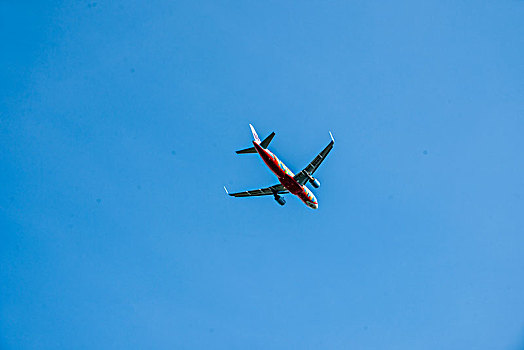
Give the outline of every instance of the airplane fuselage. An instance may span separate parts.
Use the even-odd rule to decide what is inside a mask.
[[[267,149],[262,148],[257,141],[253,141],[254,148],[261,157],[264,162],[277,177],[282,185],[291,193],[298,197],[309,207],[313,209],[318,209],[318,202],[315,196],[305,185],[301,185],[293,178],[295,176],[283,162],[279,160],[277,156]]]

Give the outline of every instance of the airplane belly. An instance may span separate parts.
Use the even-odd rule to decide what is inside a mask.
[[[304,190],[302,186],[294,180],[294,175],[275,155],[270,152],[266,150],[261,149],[259,145],[254,143],[254,145],[257,150],[262,158],[264,162],[270,169],[278,178],[282,185],[291,193],[298,196],[303,200],[306,198],[304,194]]]
[[[284,187],[291,193],[295,195],[299,195],[302,191],[301,187],[293,178],[286,175],[285,176],[279,177],[279,180]]]
[[[280,167],[270,158],[264,158],[263,160],[270,169],[279,179],[284,176],[284,173]]]

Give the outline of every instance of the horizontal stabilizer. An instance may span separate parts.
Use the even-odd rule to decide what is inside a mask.
[[[267,148],[270,142],[271,142],[275,135],[274,131],[261,142],[256,132],[251,124],[249,124],[255,140],[254,142],[260,144],[261,147],[265,149]],[[237,154],[257,153],[255,147],[252,147],[248,148],[236,151]]]
[[[253,153],[257,153],[256,149],[253,147],[249,147],[251,148],[248,148],[241,150],[236,151],[237,154],[242,154]]]
[[[275,135],[275,132],[273,132],[260,143],[261,147],[265,149],[267,148],[269,144],[272,140]]]

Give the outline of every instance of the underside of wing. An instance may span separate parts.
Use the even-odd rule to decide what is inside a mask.
[[[317,169],[323,161],[327,156],[333,147],[334,143],[333,137],[331,136],[332,140],[315,158],[312,162],[301,171],[295,175],[294,179],[301,185],[307,183],[310,177]]]
[[[278,184],[273,186],[265,188],[259,189],[250,190],[241,192],[234,193],[230,193],[226,191],[228,195],[236,197],[241,197],[262,196],[267,195],[284,194],[289,193],[282,184]]]

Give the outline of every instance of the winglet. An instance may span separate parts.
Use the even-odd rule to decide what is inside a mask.
[[[260,139],[257,134],[254,128],[251,124],[248,125],[250,126],[255,142],[256,140],[259,144],[260,143]]]
[[[330,130],[329,132],[330,136],[333,142],[335,141],[333,136]]]
[[[224,188],[224,189],[227,195],[228,194],[229,196],[229,193],[225,185]]]

